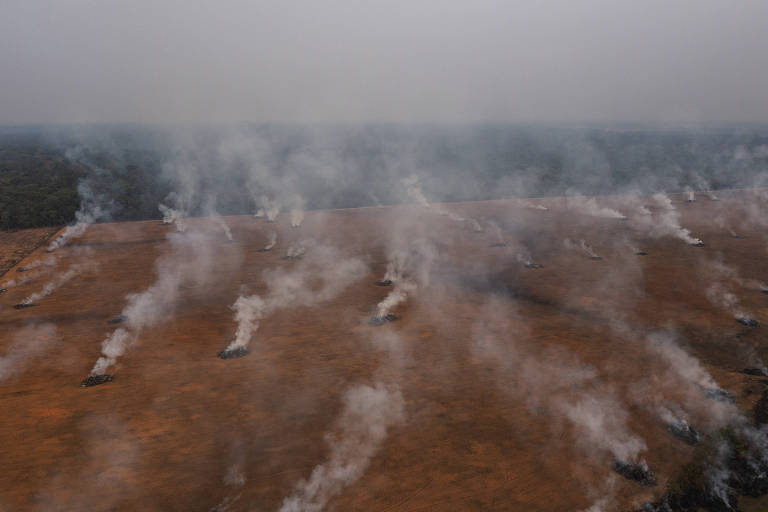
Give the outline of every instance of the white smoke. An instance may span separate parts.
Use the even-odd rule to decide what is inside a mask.
[[[298,207],[291,209],[290,214],[290,218],[291,226],[296,228],[301,226],[304,218],[304,210]]]
[[[419,177],[412,173],[411,175],[401,180],[402,185],[405,187],[407,195],[417,203],[425,207],[429,207],[430,205],[422,191]]]
[[[4,352],[0,359],[0,383],[23,370],[30,360],[43,353],[58,340],[55,324],[45,323],[23,327],[15,332],[8,343],[6,343]]]
[[[659,213],[654,217],[649,230],[649,235],[656,238],[670,236],[681,240],[689,244],[694,245],[702,243],[700,239],[693,237],[688,229],[681,227],[679,219],[679,214],[673,206],[669,197],[661,192],[653,195],[654,200],[660,209]]]
[[[404,402],[400,389],[394,386],[389,387],[378,381],[374,386],[361,385],[348,390],[343,396],[344,408],[341,416],[337,421],[337,434],[325,436],[330,449],[329,459],[324,463],[315,467],[309,478],[298,483],[289,497],[283,501],[280,512],[318,512],[324,509],[329,500],[340,492],[345,487],[356,481],[366,470],[370,461],[386,437],[389,429],[405,421]]]
[[[503,233],[499,224],[492,220],[488,220],[487,223],[491,229],[496,240],[496,243],[503,244],[505,243]]]
[[[276,231],[272,231],[269,235],[267,244],[264,248],[264,250],[268,251],[272,249],[276,245],[277,241],[277,233]]]
[[[178,206],[181,202],[178,195],[172,192],[165,199],[172,202],[177,206],[172,207],[161,203],[158,206],[159,211],[163,214],[163,224],[169,225],[173,224],[177,232],[181,232],[182,233],[186,231],[186,224],[185,219],[186,215],[185,211],[182,207]]]
[[[392,310],[407,299],[408,295],[416,289],[415,283],[410,282],[402,279],[394,282],[395,283],[394,287],[384,299],[376,305],[377,310],[376,317],[379,318],[383,318],[390,314]]]
[[[103,218],[107,217],[107,211],[101,207],[102,198],[98,197],[91,189],[87,182],[79,182],[78,188],[78,192],[81,202],[79,210],[75,214],[75,223],[67,226],[62,234],[53,241],[47,248],[48,251],[53,251],[67,244],[70,239],[81,236],[88,228],[93,223]]]
[[[596,217],[606,218],[623,219],[627,218],[624,214],[614,209],[599,206],[596,199],[593,197],[588,198],[581,195],[571,195],[566,198],[566,207],[577,212]]]
[[[279,269],[269,269],[264,271],[263,278],[268,291],[263,297],[256,295],[238,297],[232,307],[235,311],[235,319],[238,325],[235,337],[225,350],[231,350],[248,347],[254,331],[258,329],[259,321],[276,310],[289,308],[306,307],[332,300],[352,284],[363,277],[367,271],[367,267],[360,258],[347,257],[335,248],[327,246],[318,246],[312,252],[311,256],[303,260],[289,270]]]
[[[617,461],[638,463],[644,465],[643,461],[639,458],[639,454],[647,449],[645,442],[639,437],[629,432],[627,428],[627,413],[616,397],[609,393],[596,393],[582,392],[577,400],[559,400],[558,407],[572,423],[576,429],[578,442],[589,452],[597,446],[607,450]]]
[[[224,233],[227,238],[230,242],[234,241],[231,231],[228,225],[223,217],[214,212],[209,217]]]
[[[599,257],[592,247],[583,240],[583,239],[575,241],[568,238],[564,239],[564,245],[567,249],[572,250],[577,250],[582,252],[591,258],[595,258]]]
[[[543,211],[547,211],[550,209],[549,208],[541,204],[532,203],[528,202],[524,202],[524,207],[531,209],[541,210]]]
[[[56,274],[53,279],[45,284],[41,290],[26,297],[21,303],[27,305],[33,304],[49,295],[76,276],[84,271],[93,269],[96,265],[89,262],[83,263],[73,264],[70,268],[63,272]]]
[[[207,235],[199,232],[191,232],[184,236],[172,233],[168,235],[171,247],[170,251],[159,258],[156,264],[157,280],[143,292],[129,295],[121,314],[124,319],[124,326],[117,329],[102,342],[102,353],[91,371],[92,375],[103,373],[109,367],[115,364],[116,360],[125,353],[128,347],[136,341],[144,329],[154,326],[170,318],[178,299],[180,285],[190,282],[203,282],[211,277],[214,262],[212,242]]]

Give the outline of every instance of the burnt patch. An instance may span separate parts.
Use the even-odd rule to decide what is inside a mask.
[[[114,377],[112,374],[97,374],[95,375],[91,375],[84,379],[80,384],[81,387],[90,387],[103,384],[109,382],[113,381]]]
[[[392,314],[387,314],[382,316],[374,316],[369,319],[368,324],[374,326],[380,326],[386,324],[384,323],[393,322],[399,318]]]
[[[644,486],[654,486],[658,483],[655,476],[645,464],[631,463],[616,460],[613,464],[612,469],[618,474],[629,480],[632,480]]]

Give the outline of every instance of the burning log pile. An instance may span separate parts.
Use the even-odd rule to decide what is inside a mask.
[[[391,286],[393,283],[393,281],[389,279],[384,279],[380,281],[377,281],[375,284],[378,286]]]
[[[524,265],[525,268],[533,269],[536,269],[543,268],[543,265],[541,264],[530,262],[526,263]]]
[[[746,368],[742,370],[742,373],[753,376],[768,377],[768,368],[763,367],[755,368]]]
[[[271,246],[270,248],[266,247],[264,247],[259,249],[255,252],[261,252],[259,253],[268,252],[272,250]]]
[[[488,246],[494,248],[501,247],[507,247],[507,244],[503,242],[499,242],[491,244]]]
[[[17,272],[26,272],[32,269],[29,268],[31,267],[24,266],[22,267],[17,268]]]
[[[226,349],[220,352],[216,355],[221,359],[231,359],[243,357],[249,354],[249,350],[245,347],[234,347],[236,348]]]
[[[705,245],[703,241],[699,240],[695,242],[690,244],[691,245],[695,247],[704,247]]]
[[[641,251],[637,251],[635,254],[639,256],[646,256],[648,253],[644,251],[640,250]]]
[[[14,309],[21,309],[35,306],[35,304],[31,303],[20,303],[13,306]]]
[[[119,315],[109,320],[108,323],[113,324],[121,323],[125,321],[126,319],[123,315]]]
[[[7,292],[7,288],[0,288],[0,293],[2,293]]]
[[[374,316],[369,319],[369,325],[376,326],[380,326],[386,324],[384,323],[395,321],[398,317],[392,314],[387,314],[382,316]]]
[[[98,374],[94,375],[91,375],[82,381],[80,385],[82,387],[90,387],[106,383],[112,381],[114,377],[112,374]]]
[[[596,256],[590,256],[590,259],[596,261],[598,261],[604,259],[600,256]]]
[[[676,422],[667,423],[667,430],[673,435],[687,444],[694,446],[698,445],[701,440],[700,434],[689,424],[684,420]]]
[[[630,463],[616,460],[611,468],[617,473],[627,479],[635,481],[645,486],[654,486],[658,483],[655,476],[644,463]]]
[[[747,317],[740,317],[736,320],[741,324],[750,327],[755,327],[759,326],[759,322],[751,318]]]

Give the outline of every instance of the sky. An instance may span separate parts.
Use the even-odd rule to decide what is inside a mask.
[[[170,0],[0,0],[0,124],[116,122],[159,123],[299,122],[404,122],[408,123],[637,121],[646,122],[768,122],[768,29],[768,2],[761,0],[472,0],[328,0],[230,1]]]

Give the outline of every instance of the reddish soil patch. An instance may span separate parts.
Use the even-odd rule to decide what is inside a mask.
[[[139,343],[117,362],[114,382],[91,388],[78,387],[99,355],[101,341],[116,327],[108,322],[122,311],[127,294],[142,291],[155,280],[154,260],[167,249],[168,227],[156,221],[95,225],[58,255],[65,261],[86,246],[98,267],[81,274],[32,308],[17,310],[8,307],[43,286],[45,279],[31,281],[0,296],[0,355],[29,325],[56,324],[56,344],[25,361],[21,370],[0,384],[0,403],[4,411],[0,506],[12,510],[209,510],[228,496],[238,496],[228,510],[276,510],[295,484],[329,456],[325,438],[341,410],[340,396],[349,386],[375,382],[388,357],[370,341],[382,331],[398,335],[407,354],[395,375],[406,402],[407,424],[393,428],[362,477],[333,498],[328,509],[378,511],[570,511],[584,509],[606,492],[605,481],[613,478],[614,507],[624,510],[657,496],[694,449],[672,436],[638,396],[690,401],[663,379],[668,369],[648,352],[645,335],[650,329],[675,328],[680,342],[746,410],[758,400],[766,379],[738,373],[755,353],[768,359],[768,295],[744,288],[735,289],[742,306],[764,325],[749,329],[707,300],[704,291],[710,279],[703,261],[720,258],[747,277],[768,282],[764,236],[756,225],[744,226],[745,239],[734,239],[710,222],[715,214],[742,220],[743,196],[723,194],[721,202],[677,203],[684,225],[707,244],[697,249],[673,238],[644,239],[632,222],[583,217],[563,210],[558,199],[543,200],[551,211],[531,210],[512,200],[446,205],[451,211],[483,221],[493,219],[502,227],[510,248],[488,247],[491,236],[414,205],[307,213],[303,227],[292,230],[285,215],[272,225],[248,216],[226,218],[237,243],[220,238],[214,285],[182,287],[180,302],[165,323],[144,332]],[[367,257],[372,271],[364,279],[321,307],[277,311],[263,320],[247,357],[225,361],[216,357],[237,328],[230,308],[244,284],[254,293],[263,289],[262,270],[296,264],[282,259],[290,242],[309,237]],[[584,446],[579,434],[547,400],[530,381],[568,382],[565,370],[549,372],[518,361],[539,356],[593,370],[627,410],[627,428],[646,442],[645,458],[661,484],[647,488],[614,475],[611,454]],[[384,276],[388,234],[401,225],[403,239],[429,238],[440,250],[428,286],[416,292],[396,312],[398,320],[376,328],[366,324],[375,306],[390,290],[374,284]],[[506,351],[494,361],[477,353],[479,331],[492,333]],[[604,258],[599,262],[563,247],[564,238],[584,239]],[[542,269],[524,269],[516,259],[512,241],[523,242]],[[232,465],[239,466],[247,481],[239,491],[222,482]],[[273,228],[280,232],[274,251],[259,253]],[[649,254],[638,258],[621,240],[628,236]],[[698,430],[708,431],[705,416],[691,417]],[[566,400],[577,390],[565,388],[552,392]],[[43,257],[40,247],[28,259]],[[520,380],[527,368],[535,373]]]

